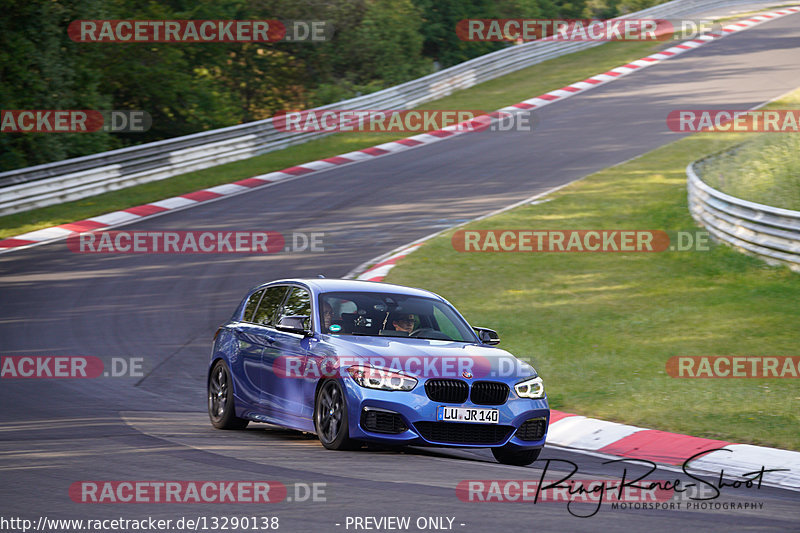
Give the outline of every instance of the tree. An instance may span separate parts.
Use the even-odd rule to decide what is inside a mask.
[[[0,21],[0,101],[4,110],[24,109],[53,110],[107,109],[112,101],[100,91],[100,75],[91,66],[97,59],[95,52],[69,40],[66,31],[69,22],[98,9],[99,2],[92,0],[62,0],[54,1],[32,0],[11,0],[4,3],[3,17]],[[110,149],[119,145],[118,141],[106,132],[88,133],[0,133],[0,169],[5,170],[43,163]]]
[[[421,32],[424,39],[423,51],[424,55],[437,61],[441,67],[448,67],[467,60],[502,48],[505,43],[493,42],[470,42],[460,40],[456,33],[456,25],[461,19],[480,18],[498,18],[497,5],[490,0],[413,0],[422,15],[422,23]]]

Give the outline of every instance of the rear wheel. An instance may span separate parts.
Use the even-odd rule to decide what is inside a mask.
[[[531,449],[512,449],[505,447],[492,448],[492,452],[496,460],[500,463],[509,465],[526,466],[532,463],[537,459],[541,452],[541,448]]]
[[[208,384],[208,405],[209,415],[212,425],[219,429],[243,429],[247,426],[249,421],[235,416],[235,412],[231,379],[230,374],[226,365],[221,359],[216,364],[212,370]]]
[[[349,438],[349,430],[346,401],[340,384],[335,380],[328,380],[321,387],[316,397],[314,417],[315,427],[320,441],[326,449],[341,450],[356,449],[360,447],[360,443]]]

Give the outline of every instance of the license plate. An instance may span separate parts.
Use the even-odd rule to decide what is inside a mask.
[[[464,422],[474,423],[495,424],[499,424],[499,410],[495,409],[466,408],[460,407],[455,407],[439,406],[437,412],[437,420],[441,421]]]

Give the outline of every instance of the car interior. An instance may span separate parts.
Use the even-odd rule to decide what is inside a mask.
[[[455,340],[448,333],[451,329],[459,337],[457,329],[452,323],[440,323],[434,311],[433,301],[423,298],[415,298],[402,295],[386,295],[371,293],[360,293],[337,294],[321,294],[321,310],[329,306],[332,312],[328,324],[323,317],[321,324],[323,332],[338,335],[356,335],[402,337],[412,337],[441,340]],[[399,330],[393,324],[400,317],[413,317],[413,326],[410,332]],[[447,322],[443,315],[440,318]]]

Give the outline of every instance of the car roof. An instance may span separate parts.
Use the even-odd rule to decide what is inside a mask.
[[[325,292],[361,292],[392,293],[431,298],[442,300],[442,298],[436,294],[426,290],[408,287],[394,284],[379,282],[358,280],[327,278],[295,278],[289,279],[276,280],[269,283],[299,283],[307,285],[313,290],[318,293]]]

